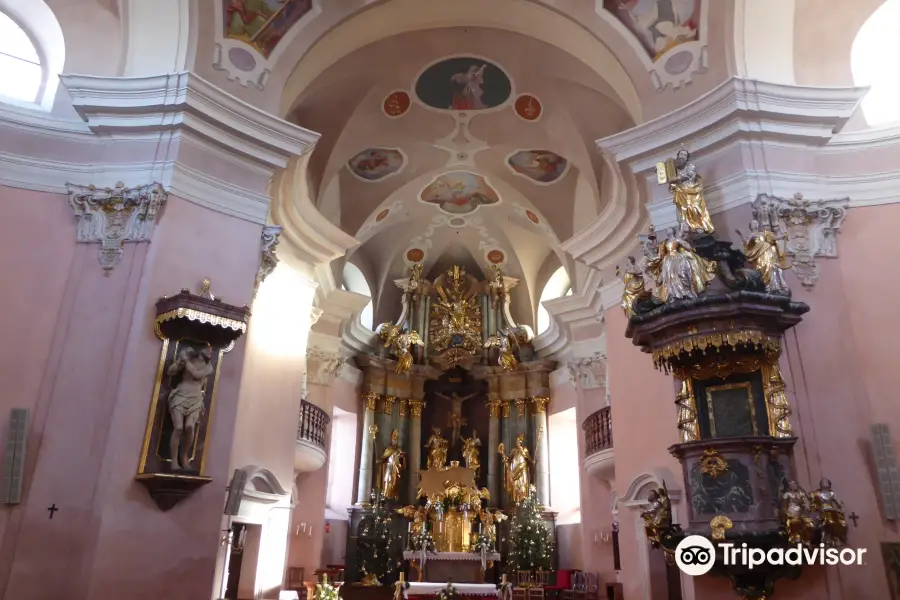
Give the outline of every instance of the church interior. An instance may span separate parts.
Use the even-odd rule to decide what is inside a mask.
[[[900,0],[25,0],[0,0],[0,321],[8,345],[0,365],[0,598],[94,600],[722,600],[900,600],[900,472],[897,465],[900,312],[891,308],[900,291],[890,258],[900,253],[900,74],[887,58],[900,40]]]

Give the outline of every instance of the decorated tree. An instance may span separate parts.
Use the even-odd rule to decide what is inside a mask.
[[[529,495],[518,504],[512,519],[507,540],[508,544],[508,571],[514,573],[520,570],[548,570],[552,567],[553,547],[553,536],[541,514],[542,507],[538,505],[535,489],[532,485]]]
[[[385,584],[393,579],[401,564],[397,540],[392,530],[391,511],[387,508],[386,503],[380,492],[375,492],[372,498],[372,513],[364,518],[360,524],[357,548],[359,569],[363,576],[363,583],[371,585],[380,585],[383,579]]]

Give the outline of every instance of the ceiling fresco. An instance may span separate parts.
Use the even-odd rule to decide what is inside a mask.
[[[528,178],[536,183],[545,185],[554,183],[566,175],[570,163],[564,158],[553,152],[546,150],[519,150],[507,158],[507,164],[515,174]]]
[[[444,59],[426,68],[415,82],[415,92],[419,100],[427,106],[441,110],[468,111],[480,111],[500,107],[508,101],[512,94],[512,83],[508,75],[496,65],[484,59],[465,56]]]
[[[701,14],[701,0],[604,0],[604,7],[616,16],[635,36],[653,60],[659,59],[671,49],[681,44],[698,40]]]
[[[367,148],[350,159],[347,164],[349,170],[356,176],[366,182],[376,182],[396,174],[401,171],[406,163],[406,157],[401,150],[392,148]]]
[[[457,215],[472,213],[480,206],[500,203],[500,197],[482,176],[463,171],[457,171],[440,175],[421,191],[420,198],[422,202],[436,205],[444,212]]]
[[[312,0],[219,0],[222,2],[224,19],[223,32],[225,38],[242,41],[268,57],[288,31],[304,16],[312,10],[313,4]]]

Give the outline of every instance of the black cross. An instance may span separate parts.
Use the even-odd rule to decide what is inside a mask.
[[[49,519],[52,519],[56,511],[60,510],[60,509],[56,507],[55,502],[52,506],[47,509],[50,512]]]
[[[857,527],[857,521],[860,516],[858,515],[854,512],[847,516],[853,521],[855,527]]]

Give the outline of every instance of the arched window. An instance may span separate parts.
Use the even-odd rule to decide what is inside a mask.
[[[359,268],[354,264],[346,262],[343,271],[343,277],[344,281],[343,286],[346,290],[370,297],[370,301],[363,310],[360,315],[360,320],[361,324],[369,329],[373,329],[373,321],[374,317],[373,310],[373,304],[371,300],[372,294],[365,277]]]
[[[31,103],[38,103],[43,77],[43,70],[38,52],[34,44],[24,30],[11,18],[4,13],[0,12],[0,95],[15,100]]]
[[[860,29],[854,41],[851,51],[851,66],[854,83],[859,86],[871,86],[862,102],[862,110],[867,122],[872,127],[900,121],[900,74],[890,58],[900,37],[900,0],[887,0],[871,16]]]
[[[537,314],[537,334],[539,335],[549,329],[550,323],[550,316],[543,304],[544,301],[555,299],[567,295],[571,295],[571,288],[568,275],[564,267],[560,267],[550,278],[545,285],[540,297]]]

